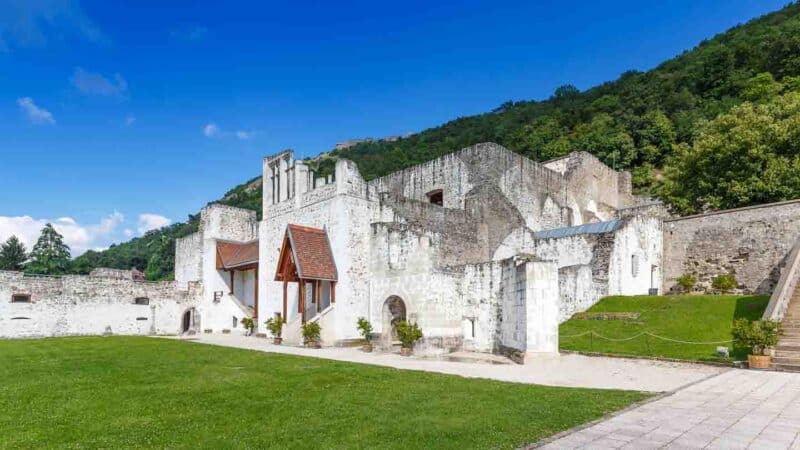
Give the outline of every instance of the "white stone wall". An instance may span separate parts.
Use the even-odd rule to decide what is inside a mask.
[[[364,183],[353,164],[348,161],[338,161],[336,167],[336,181],[307,191],[303,177],[296,177],[295,197],[276,204],[269,204],[265,209],[259,235],[260,242],[259,313],[259,329],[265,329],[264,323],[267,318],[283,310],[283,283],[274,281],[280,249],[288,223],[326,229],[332,248],[339,278],[336,287],[336,302],[321,320],[323,345],[332,345],[339,341],[358,338],[356,323],[358,316],[367,316],[369,280],[368,270],[370,222],[376,203],[354,194],[363,191]],[[284,331],[284,337],[288,343],[299,343],[300,318],[298,311],[298,283],[288,283],[288,322]],[[290,157],[287,163],[298,168],[302,164]],[[265,174],[269,166],[268,160],[265,164]]]
[[[146,282],[85,276],[66,276],[60,277],[38,276],[26,276],[19,272],[0,272],[0,337],[8,338],[80,335],[100,335],[108,332],[125,335],[180,334],[183,313],[199,303],[201,287],[194,283],[189,284],[187,290],[179,289],[176,282]],[[11,303],[12,294],[31,294],[31,303]],[[149,305],[138,305],[133,302],[138,297],[149,298]]]
[[[196,232],[182,238],[176,239],[176,248],[174,277],[176,281],[183,283],[202,280],[203,235],[201,232]]]
[[[609,266],[608,295],[647,295],[650,288],[657,288],[661,286],[662,254],[662,223],[659,218],[644,216],[635,216],[627,219],[625,224],[614,233],[614,243]]]

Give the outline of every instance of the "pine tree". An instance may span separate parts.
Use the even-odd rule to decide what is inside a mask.
[[[4,244],[0,245],[0,270],[20,271],[23,269],[28,257],[25,246],[16,236],[12,235]]]
[[[57,275],[66,273],[70,264],[70,249],[63,241],[63,237],[58,233],[52,225],[48,223],[42,230],[41,234],[30,255],[30,262],[27,267],[27,271],[31,273]]]

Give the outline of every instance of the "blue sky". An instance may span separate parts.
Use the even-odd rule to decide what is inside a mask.
[[[0,0],[0,169],[4,183],[0,193],[0,241],[13,233],[32,243],[45,221],[54,221],[76,253],[125,240],[155,226],[181,220],[233,186],[259,174],[262,156],[293,147],[301,156],[314,155],[345,139],[407,134],[459,117],[487,111],[505,101],[546,98],[559,85],[570,83],[584,89],[632,69],[645,70],[719,32],[785,5],[785,1],[726,0],[653,2],[512,2],[490,1],[432,2],[171,2],[157,1]]]

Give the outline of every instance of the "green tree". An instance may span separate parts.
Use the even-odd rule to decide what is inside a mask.
[[[30,255],[30,261],[26,268],[29,273],[57,275],[66,273],[70,265],[70,248],[63,242],[63,238],[49,222],[43,229],[39,238],[33,248]]]
[[[773,78],[772,74],[764,71],[749,79],[745,82],[741,92],[741,97],[745,100],[756,102],[768,100],[773,98],[781,91],[783,86]]]
[[[148,233],[158,233],[158,238],[149,244],[154,247],[152,255],[148,261],[145,271],[145,278],[151,281],[155,281],[171,279],[174,273],[175,239],[160,233],[157,229]]]
[[[666,180],[661,193],[679,212],[688,213],[714,209],[725,209],[800,197],[800,113],[800,93],[790,92],[763,104],[746,102],[708,123],[700,133],[692,146],[684,144],[676,146],[676,152],[666,167]]]
[[[0,245],[0,270],[21,271],[23,269],[28,257],[25,246],[16,236],[13,235],[8,238],[4,244]]]

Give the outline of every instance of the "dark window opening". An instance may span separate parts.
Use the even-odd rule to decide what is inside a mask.
[[[30,303],[31,301],[31,295],[27,294],[13,294],[12,297],[11,302],[14,303]]]
[[[149,298],[145,297],[137,297],[136,299],[135,297],[134,303],[137,305],[149,305]]]
[[[443,191],[442,189],[438,189],[430,192],[426,194],[428,198],[430,203],[435,205],[442,206],[443,206]]]
[[[137,317],[136,320],[139,321],[146,321],[149,319],[146,317]]]

